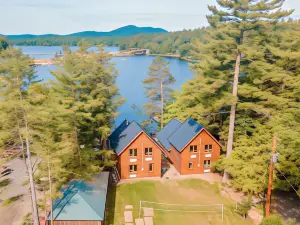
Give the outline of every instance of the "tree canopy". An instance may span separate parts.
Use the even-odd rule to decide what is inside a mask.
[[[267,175],[273,134],[280,139],[278,150],[280,155],[277,167],[288,179],[294,185],[299,188],[299,137],[300,133],[299,106],[299,46],[299,21],[290,20],[274,24],[266,23],[263,32],[259,30],[250,32],[241,47],[244,51],[241,61],[241,71],[239,77],[239,85],[238,100],[231,95],[232,87],[232,77],[234,69],[232,62],[236,46],[234,37],[229,36],[227,32],[223,32],[222,28],[218,29],[212,27],[208,29],[208,35],[201,40],[192,41],[194,57],[199,61],[192,66],[196,74],[193,79],[184,84],[182,92],[177,93],[176,101],[169,105],[167,110],[166,119],[177,118],[182,120],[187,117],[194,118],[208,128],[226,146],[228,130],[230,105],[237,101],[234,142],[234,150],[229,160],[222,158],[215,166],[220,171],[229,170],[232,185],[238,189],[250,193],[263,193],[267,186]],[[287,190],[292,188],[277,170],[275,186]]]

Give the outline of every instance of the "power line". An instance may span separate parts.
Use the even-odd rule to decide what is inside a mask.
[[[276,166],[275,164],[275,167],[285,179],[296,193],[297,195],[298,196],[299,196],[298,191],[296,189],[285,176]]]

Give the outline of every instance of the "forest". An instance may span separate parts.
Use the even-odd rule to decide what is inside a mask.
[[[5,149],[16,148],[21,148],[23,156],[26,160],[27,171],[29,179],[33,209],[34,224],[38,224],[40,210],[46,207],[45,203],[37,202],[36,185],[40,185],[49,192],[46,198],[55,199],[59,194],[59,189],[71,179],[89,179],[96,173],[115,165],[115,161],[111,158],[112,152],[105,149],[106,140],[111,131],[111,124],[117,113],[117,108],[125,101],[119,94],[115,81],[118,73],[110,61],[111,57],[100,44],[98,54],[87,51],[89,45],[83,42],[79,44],[79,50],[72,53],[68,47],[64,47],[65,56],[61,59],[56,59],[56,70],[51,72],[56,79],[45,83],[38,79],[34,69],[30,64],[32,60],[13,47],[8,47],[6,41],[2,39],[2,48],[0,55],[0,155]],[[41,161],[38,165],[38,172],[33,172],[33,164],[32,155],[38,156]]]
[[[15,39],[9,40],[12,45],[24,46],[63,46],[61,45],[76,46],[82,39],[90,44],[95,46],[101,44],[107,46],[118,46],[121,50],[125,50],[131,48],[143,48],[150,49],[151,54],[180,54],[182,57],[191,56],[190,50],[192,49],[190,44],[193,39],[201,39],[206,32],[206,28],[200,28],[193,30],[186,30],[175,32],[164,33],[146,34],[140,34],[129,37],[83,37],[85,38],[79,37],[47,37],[19,39]]]

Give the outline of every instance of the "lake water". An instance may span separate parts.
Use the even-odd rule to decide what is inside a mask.
[[[119,72],[119,75],[117,79],[117,83],[121,96],[126,99],[126,103],[119,108],[119,115],[114,122],[117,127],[124,119],[128,119],[130,121],[134,120],[137,122],[147,119],[147,116],[137,112],[137,110],[133,109],[132,105],[137,105],[142,111],[142,107],[147,101],[144,93],[145,91],[142,81],[147,77],[148,69],[155,57],[149,56],[134,56],[130,57],[116,57],[111,60],[115,63],[116,68]],[[193,73],[189,69],[188,63],[189,62],[173,58],[165,58],[170,64],[170,71],[174,76],[177,82],[173,86],[174,89],[180,89],[183,83],[192,78]],[[22,46],[22,51],[27,54],[32,58],[43,59],[53,58],[56,52],[60,52],[62,47],[56,46]],[[49,70],[55,69],[55,66],[38,66],[36,69],[38,76],[45,81],[53,78]],[[118,51],[118,48],[114,47],[106,47],[105,50],[112,52]],[[71,47],[72,50],[76,50],[78,47]]]

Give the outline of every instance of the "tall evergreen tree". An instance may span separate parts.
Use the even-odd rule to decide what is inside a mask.
[[[246,0],[242,1],[230,0],[216,0],[220,9],[215,6],[210,6],[208,7],[212,14],[213,15],[207,16],[208,22],[217,29],[230,29],[230,32],[227,31],[227,35],[234,38],[235,41],[231,44],[235,45],[233,56],[235,55],[235,59],[226,59],[234,61],[234,70],[232,94],[235,99],[231,106],[229,128],[226,154],[228,159],[230,157],[233,147],[233,143],[237,97],[238,95],[238,86],[240,73],[241,59],[243,54],[247,54],[247,50],[245,44],[252,38],[250,33],[254,30],[258,31],[264,29],[263,25],[265,20],[271,22],[275,22],[291,14],[294,10],[288,11],[283,11],[281,8],[285,0]],[[228,182],[228,174],[225,170],[223,182]]]
[[[239,78],[239,100],[237,105],[234,150],[230,158],[223,158],[216,164],[216,168],[221,171],[227,170],[231,176],[231,184],[239,190],[250,193],[264,193],[267,183],[268,167],[273,134],[277,135],[280,139],[278,149],[280,155],[277,167],[293,185],[299,188],[299,137],[299,94],[299,26],[299,21],[289,21],[276,24],[265,24],[266,28],[263,32],[252,31],[248,33],[251,38],[245,40],[244,44],[246,45],[241,66],[241,74]],[[232,96],[232,79],[228,75],[233,68],[232,57],[234,39],[230,39],[226,32],[218,29],[209,28],[208,35],[201,40],[193,41],[195,57],[200,61],[193,66],[198,75],[182,86],[183,90],[176,95],[176,101],[168,106],[167,110],[166,119],[176,118],[183,119],[187,117],[193,117],[209,129],[214,135],[218,136],[221,142],[225,143],[228,131],[230,104],[237,101]],[[289,184],[277,170],[274,187],[286,190],[291,188]]]
[[[30,120],[29,118],[35,113],[35,109],[30,104],[28,97],[28,89],[34,81],[36,77],[33,69],[29,65],[31,61],[30,57],[25,56],[19,51],[13,48],[9,48],[0,52],[0,107],[2,114],[1,127],[6,129],[1,131],[4,136],[0,135],[2,139],[1,143],[6,143],[10,146],[18,143],[22,146],[22,150],[26,152],[27,156],[26,161],[27,170],[30,182],[30,187],[33,212],[33,219],[34,225],[39,225],[39,219],[36,192],[34,179],[33,166],[31,161],[32,133]],[[5,145],[1,147],[5,148]]]
[[[118,89],[115,83],[118,74],[113,65],[110,61],[111,57],[108,53],[104,52],[103,47],[99,46],[97,53],[87,51],[88,46],[84,41],[77,52],[71,52],[66,47],[64,57],[57,60],[57,70],[52,72],[58,82],[54,83],[53,87],[59,95],[59,101],[70,113],[67,119],[72,128],[69,137],[69,143],[77,160],[73,162],[73,168],[79,165],[80,167],[84,166],[88,168],[90,164],[87,160],[98,159],[98,163],[96,162],[94,169],[99,169],[103,166],[109,165],[113,165],[113,161],[110,161],[110,157],[103,157],[108,160],[100,160],[104,152],[92,154],[90,150],[96,147],[98,149],[105,149],[106,138],[110,132],[113,118],[117,115],[117,107],[122,104],[123,100],[119,95]]]
[[[169,71],[169,63],[165,61],[160,57],[157,57],[152,63],[150,67],[148,72],[149,78],[145,78],[143,82],[145,85],[146,91],[146,95],[149,100],[149,103],[145,104],[146,112],[151,118],[155,118],[160,120],[160,125],[161,129],[163,128],[164,112],[165,108],[165,104],[169,102],[171,95],[173,91],[170,85],[175,83],[175,79],[173,75]]]

